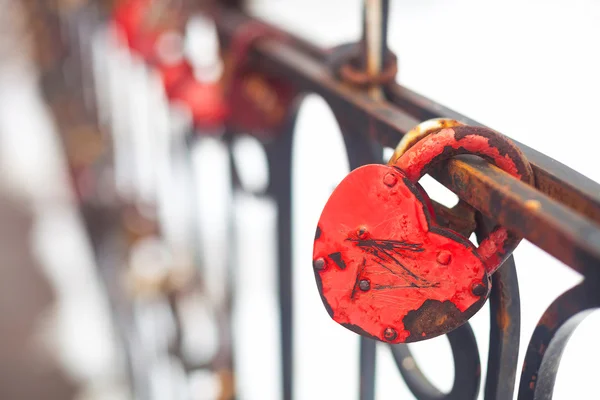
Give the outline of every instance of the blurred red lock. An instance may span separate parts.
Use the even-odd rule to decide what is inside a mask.
[[[181,15],[178,14],[178,9],[163,7],[161,5],[162,0],[125,0],[118,5],[113,14],[113,20],[117,28],[119,37],[130,49],[138,54],[148,62],[155,63],[158,51],[157,45],[162,36],[171,32],[176,33],[181,24]]]
[[[113,20],[118,31],[119,38],[130,48],[137,51],[151,46],[152,38],[143,34],[144,21],[151,5],[151,0],[124,0],[116,8],[113,14]],[[145,36],[144,40],[141,39]]]
[[[282,36],[279,32],[260,23],[246,23],[238,28],[233,38],[224,61],[225,65],[225,71],[224,78],[227,103],[230,109],[230,113],[227,119],[227,124],[236,131],[264,137],[271,135],[281,130],[286,120],[290,108],[298,93],[297,89],[292,84],[273,75],[265,75],[249,58],[249,50],[259,40]]]
[[[187,106],[192,114],[194,125],[196,128],[210,130],[224,126],[224,121],[228,114],[228,109],[226,104],[222,87],[219,82],[201,82],[193,77],[179,84],[171,99],[177,101],[179,101]]]
[[[173,64],[164,64],[159,66],[158,69],[166,94],[169,99],[173,99],[177,94],[178,87],[184,83],[189,81],[193,76],[193,68],[187,60],[182,59],[181,61]]]
[[[156,18],[153,19],[152,13],[158,12],[151,7],[159,7],[155,4],[152,4],[152,0],[128,0],[121,3],[116,9],[113,16],[120,37],[131,50],[143,57],[145,61],[157,70],[161,78],[167,97],[172,98],[175,92],[181,83],[193,77],[193,66],[183,57],[183,38],[179,32]]]
[[[159,4],[150,0],[129,0],[120,4],[116,10],[113,17],[123,41],[131,49],[143,57],[145,61],[157,70],[161,78],[167,97],[173,101],[178,101],[186,105],[191,111],[195,127],[209,130],[222,126],[227,115],[227,107],[224,96],[222,85],[216,82],[201,82],[194,78],[193,65],[183,57],[183,39],[180,33],[175,28],[178,24],[177,10],[172,10],[162,7],[158,10]],[[169,11],[175,11],[175,18]]]

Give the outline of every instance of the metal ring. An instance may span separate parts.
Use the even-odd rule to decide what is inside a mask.
[[[395,54],[388,50],[385,56],[383,70],[375,76],[370,76],[360,68],[360,59],[362,51],[360,43],[350,43],[334,47],[330,52],[328,64],[336,77],[341,80],[355,86],[363,88],[371,86],[384,86],[394,82],[398,71],[397,58]]]

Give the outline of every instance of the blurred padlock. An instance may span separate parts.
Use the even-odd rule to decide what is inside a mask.
[[[228,114],[228,109],[225,100],[222,86],[220,82],[202,82],[192,77],[181,83],[173,94],[172,100],[181,102],[188,108],[192,115],[194,127],[202,131],[212,131],[223,126],[225,119]]]
[[[298,93],[296,88],[289,82],[272,75],[265,75],[251,59],[250,53],[251,47],[261,40],[272,38],[281,38],[281,34],[262,24],[253,22],[240,26],[235,33],[224,57],[225,72],[223,77],[229,113],[227,123],[233,130],[264,138],[269,137],[281,130],[288,116],[287,114]]]

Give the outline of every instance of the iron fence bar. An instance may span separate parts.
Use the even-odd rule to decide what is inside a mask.
[[[293,137],[296,116],[294,114],[286,124],[283,134],[279,140],[266,147],[269,166],[269,192],[275,200],[277,207],[277,246],[276,250],[277,280],[277,294],[279,302],[280,336],[280,348],[282,395],[282,400],[289,400],[293,399],[294,353],[293,326],[294,307],[293,296],[293,272],[292,267],[293,263],[291,243],[293,234],[292,217],[292,201],[291,197],[292,187],[292,157]]]
[[[531,162],[538,180],[537,189],[523,184],[501,171],[475,159],[467,157],[452,160],[445,164],[446,168],[438,168],[432,175],[463,199],[491,218],[522,235],[536,245],[578,271],[587,274],[596,274],[600,259],[600,186],[556,161],[526,146],[519,144]],[[306,91],[320,94],[333,109],[341,110],[355,128],[383,146],[395,146],[403,135],[421,121],[417,112],[410,113],[389,102],[375,101],[366,94],[334,78],[329,69],[325,58],[326,52],[317,48],[286,34],[286,40],[269,39],[257,44],[252,50],[257,66],[270,74],[285,77]],[[230,39],[238,24],[256,20],[237,11],[221,9],[216,15],[217,28],[226,43]],[[436,104],[430,101],[423,107],[411,102],[422,114],[432,111]],[[399,96],[409,92],[397,85],[392,85],[389,90]],[[439,107],[438,116],[443,116],[444,109]],[[455,114],[461,120],[467,119]]]

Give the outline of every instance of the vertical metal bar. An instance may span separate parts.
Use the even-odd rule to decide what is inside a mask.
[[[277,279],[280,311],[281,358],[282,384],[282,400],[293,400],[293,296],[292,251],[291,247],[292,239],[292,207],[291,203],[292,189],[291,181],[292,173],[291,169],[293,138],[295,122],[295,114],[289,120],[284,130],[280,134],[280,139],[266,146],[269,161],[270,183],[269,193],[273,196],[277,204],[277,230],[278,234],[277,255],[278,275]]]
[[[387,34],[389,10],[389,0],[364,0],[363,31],[364,61],[364,66],[366,73],[370,76],[376,76],[383,70],[384,58],[387,51]],[[373,98],[379,100],[383,99],[383,93],[380,87],[374,86],[369,89],[369,95]]]
[[[360,377],[359,400],[373,400],[375,396],[375,382],[376,360],[376,341],[361,336],[360,343]]]

